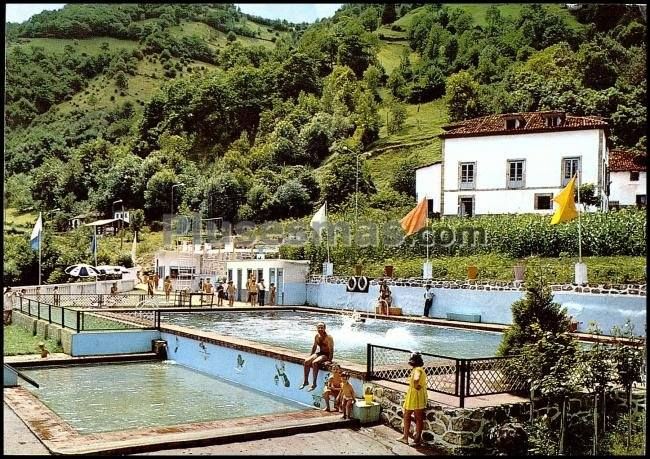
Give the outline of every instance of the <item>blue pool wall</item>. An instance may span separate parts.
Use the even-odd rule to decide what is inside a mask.
[[[330,372],[321,368],[317,380],[317,388],[311,392],[307,392],[307,388],[297,389],[303,382],[304,368],[302,364],[281,360],[273,357],[217,345],[209,342],[176,335],[171,333],[161,332],[162,339],[168,342],[167,351],[168,359],[198,371],[243,385],[260,391],[307,405],[313,407],[324,407],[321,403],[324,384]],[[350,380],[358,398],[362,398],[362,381],[352,376]],[[285,379],[279,373],[283,373],[289,382],[289,386],[285,386]],[[309,383],[313,381],[310,370]]]
[[[558,291],[553,293],[555,302],[567,307],[568,314],[572,316],[579,322],[577,331],[586,332],[590,321],[596,321],[604,334],[609,334],[613,326],[623,326],[628,318],[634,326],[634,334],[646,336],[646,297],[567,292]],[[467,314],[480,314],[481,322],[508,325],[512,323],[511,304],[525,296],[524,291],[495,291],[441,288],[432,288],[435,294],[429,317],[446,319],[448,313]],[[336,309],[352,309],[373,312],[379,295],[379,286],[371,285],[367,294],[346,292],[346,284],[321,283],[307,285],[307,303],[311,305]],[[397,286],[391,286],[393,306],[402,308],[402,315],[422,316],[424,307],[424,288]]]
[[[284,298],[276,298],[276,304],[281,305],[304,305],[306,301],[306,294],[305,283],[285,283],[283,292]],[[266,300],[268,303],[268,291],[266,295],[267,296]]]
[[[71,355],[76,357],[83,356],[92,356],[118,354],[139,353],[152,352],[152,340],[160,339],[161,331],[153,330],[127,330],[125,331],[104,331],[77,333],[72,334]]]

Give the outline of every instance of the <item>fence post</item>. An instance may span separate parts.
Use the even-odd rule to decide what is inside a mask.
[[[76,311],[77,315],[77,333],[81,332],[80,331],[81,325],[81,311],[78,310]]]
[[[460,403],[460,408],[464,408],[465,394],[466,389],[465,385],[466,381],[465,377],[466,371],[466,362],[463,358],[457,361],[457,369],[459,366],[459,376],[460,386],[459,391]]]
[[[64,322],[65,314],[65,309],[63,308],[61,308],[61,327],[64,328],[65,328]]]
[[[51,319],[52,311],[52,305],[48,305],[48,320],[51,325],[52,321],[52,317]]]
[[[373,371],[372,364],[373,364],[372,359],[373,346],[369,343],[367,343],[367,351],[366,372],[366,378],[367,380],[371,380]]]

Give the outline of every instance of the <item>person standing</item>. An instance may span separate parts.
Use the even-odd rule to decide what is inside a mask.
[[[432,304],[434,294],[430,284],[427,284],[425,288],[424,297],[425,301],[423,317],[428,317]]]
[[[11,287],[6,287],[3,296],[3,313],[4,325],[10,325],[12,321],[12,316],[14,304],[14,300],[16,295],[14,291],[12,291]]]
[[[276,288],[274,283],[271,283],[269,289],[269,305],[275,305],[276,303]]]
[[[257,282],[258,301],[258,305],[260,306],[264,306],[266,287],[263,278],[260,277],[258,284]]]
[[[147,283],[147,293],[150,298],[153,298],[154,296],[154,277],[152,276],[148,276]]]
[[[257,286],[254,278],[252,274],[251,276],[248,283],[250,305],[253,306],[255,305],[257,298]]]
[[[403,436],[397,440],[408,445],[412,413],[415,415],[416,430],[414,436],[414,445],[420,445],[423,427],[424,414],[427,404],[427,381],[425,372],[423,368],[423,360],[420,352],[415,352],[411,354],[408,363],[413,367],[409,379],[409,386],[404,398],[403,408],[404,412],[403,417]]]
[[[53,291],[53,303],[56,307],[60,306],[60,294],[58,290],[58,286],[54,286]]]
[[[172,291],[172,282],[170,276],[166,276],[164,282],[163,287],[165,295],[165,300],[168,302],[170,299],[170,295]]]
[[[351,419],[352,410],[355,400],[355,392],[352,385],[349,383],[350,376],[349,372],[345,371],[341,373],[342,380],[341,389],[337,398],[338,399],[338,403],[343,413],[342,419]]]
[[[236,288],[232,280],[229,280],[228,283],[226,290],[227,292],[229,302],[229,306],[232,307],[234,304]]]
[[[319,365],[329,363],[333,360],[334,344],[333,337],[326,332],[326,326],[323,322],[317,323],[317,333],[315,336],[310,355],[304,362],[304,379],[303,384],[298,388],[301,389],[308,385],[308,380],[310,369],[313,369],[313,382],[308,391],[313,391],[317,385],[317,377],[319,370]],[[318,347],[318,353],[316,351]]]
[[[160,277],[157,272],[156,272],[153,277],[154,281],[154,289],[157,290],[159,289],[159,285]]]
[[[217,306],[222,308],[223,304],[223,300],[225,296],[225,289],[223,284],[220,280],[218,284],[218,285],[216,289],[218,299],[217,302]]]

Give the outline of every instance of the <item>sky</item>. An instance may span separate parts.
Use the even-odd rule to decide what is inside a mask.
[[[239,6],[242,12],[270,19],[285,19],[290,22],[312,22],[319,18],[330,17],[343,4],[331,3],[320,3],[308,4],[304,3],[292,4],[281,3],[269,4],[242,3],[235,5]],[[52,10],[62,8],[65,4],[24,4],[8,3],[6,6],[6,21],[22,23],[33,15],[39,13],[44,10]]]

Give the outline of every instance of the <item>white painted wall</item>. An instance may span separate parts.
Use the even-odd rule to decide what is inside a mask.
[[[441,204],[440,200],[441,194],[441,174],[442,164],[438,163],[422,168],[416,169],[416,187],[417,203],[425,196],[429,199],[433,199],[433,212],[441,212]]]
[[[619,205],[624,206],[636,205],[636,195],[647,195],[646,186],[647,179],[646,172],[639,172],[639,181],[630,181],[630,171],[622,171],[620,172],[610,172],[610,192],[609,201],[619,201]]]
[[[582,167],[582,183],[593,183],[602,188],[602,181],[598,178],[599,148],[603,148],[600,141],[604,136],[601,129],[566,131],[512,135],[501,135],[444,139],[444,171],[443,182],[445,215],[458,215],[458,196],[475,196],[475,214],[532,213],[550,214],[554,210],[534,210],[534,194],[539,193],[552,193],[556,195],[562,188],[562,159],[568,157],[581,157]],[[524,189],[507,189],[507,160],[525,159],[525,180]],[[459,190],[459,166],[460,162],[476,162],[475,183],[475,190]],[[604,165],[604,160],[601,156],[601,169]]]

